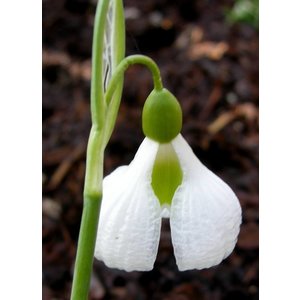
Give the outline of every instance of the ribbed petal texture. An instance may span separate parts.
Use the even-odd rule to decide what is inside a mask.
[[[180,134],[171,142],[178,156],[183,173],[183,181],[180,187],[176,191],[172,201],[170,218],[171,232],[172,239],[176,260],[179,270],[198,269],[207,268],[218,264],[232,252],[235,246],[241,222],[241,210],[239,202],[234,193],[229,186],[202,164],[195,155],[190,147]]]
[[[108,267],[122,269],[128,271],[147,271],[152,269],[156,258],[160,236],[161,222],[161,209],[160,204],[153,191],[151,184],[151,174],[156,154],[158,150],[159,144],[145,137],[134,159],[129,166],[121,166],[103,180],[103,198],[101,210],[95,252],[95,257],[105,263]]]

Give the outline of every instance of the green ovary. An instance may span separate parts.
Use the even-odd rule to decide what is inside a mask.
[[[142,124],[144,135],[160,143],[168,143],[176,137],[180,133],[182,126],[182,113],[180,105],[176,98],[167,90],[167,89],[163,89],[159,91],[153,90],[148,97],[143,108],[142,117]]]
[[[161,144],[159,147],[154,164],[152,175],[152,187],[162,206],[164,204],[171,205],[172,199],[177,187],[181,184],[183,175],[179,162],[178,158],[171,144]]]

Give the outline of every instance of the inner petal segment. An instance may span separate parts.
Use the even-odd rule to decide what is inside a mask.
[[[168,143],[164,144],[160,144],[155,160],[153,169],[152,174],[152,187],[156,196],[159,199],[161,206],[170,206],[175,192],[178,186],[181,184],[183,176],[182,172],[177,155],[174,150],[172,145]]]

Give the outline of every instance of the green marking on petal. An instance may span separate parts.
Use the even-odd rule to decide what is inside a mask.
[[[152,187],[161,204],[161,205],[166,204],[171,205],[172,199],[177,187],[181,184],[183,176],[181,168],[179,162],[178,158],[171,144],[160,144],[156,157],[154,164],[152,175]]]

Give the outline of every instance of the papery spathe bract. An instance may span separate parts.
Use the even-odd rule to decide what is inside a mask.
[[[103,200],[96,244],[95,257],[103,261],[107,266],[128,271],[147,271],[152,269],[157,253],[159,241],[162,215],[167,216],[166,209],[170,209],[170,216],[171,234],[175,257],[179,270],[198,269],[207,268],[218,264],[231,253],[235,245],[241,221],[241,209],[237,198],[228,185],[204,166],[198,159],[180,133],[170,143],[178,157],[183,176],[182,181],[175,192],[170,207],[161,204],[153,190],[152,183],[152,171],[160,144],[146,137],[142,143],[134,159],[129,166],[121,166],[103,180]]]

